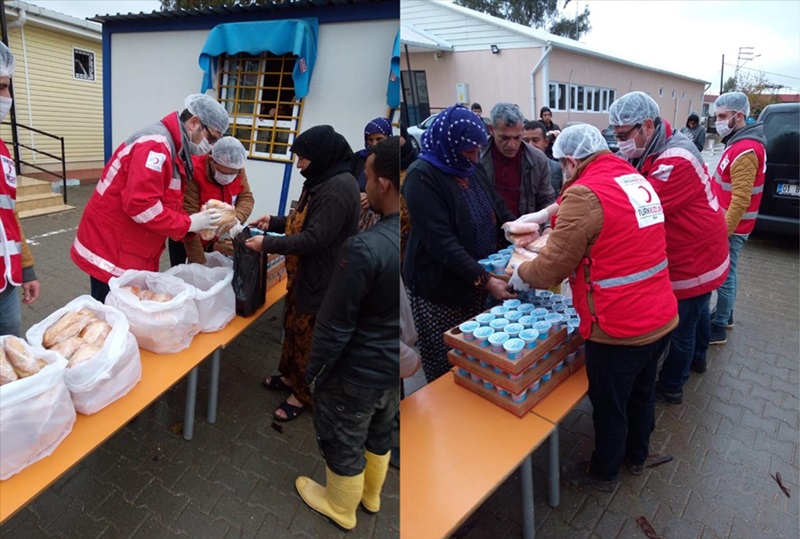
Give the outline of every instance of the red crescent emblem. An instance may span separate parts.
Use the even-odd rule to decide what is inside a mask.
[[[647,198],[645,202],[649,204],[651,202],[652,198],[652,196],[650,192],[643,186],[641,185],[637,188],[644,190]]]

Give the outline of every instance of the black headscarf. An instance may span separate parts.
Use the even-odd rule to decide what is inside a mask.
[[[352,154],[351,148],[345,138],[328,125],[313,126],[299,135],[294,142],[291,148],[292,153],[309,160],[310,164],[301,174],[305,177],[304,188],[310,188],[321,183],[339,173],[350,170]]]

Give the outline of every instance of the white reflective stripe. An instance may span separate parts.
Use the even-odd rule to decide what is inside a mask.
[[[103,195],[105,191],[111,184],[121,168],[121,160],[127,156],[138,143],[155,142],[163,144],[170,149],[169,140],[163,135],[148,135],[137,139],[131,144],[127,146],[119,152],[109,166],[106,173],[98,182],[96,188],[99,194]]]
[[[718,174],[715,174],[715,179],[716,181],[721,187],[724,191],[731,191],[732,189],[732,184],[723,182],[721,178]]]
[[[649,269],[625,276],[594,281],[593,284],[601,288],[608,288],[630,284],[644,280],[654,275],[667,268],[668,263],[666,259]]]
[[[181,178],[177,176],[177,178],[173,177],[170,182],[169,187],[169,189],[177,190],[181,190],[182,184]]]
[[[692,151],[685,148],[677,147],[669,148],[662,153],[656,161],[657,164],[661,158],[678,158],[687,161],[692,167],[697,177],[701,182],[708,201],[709,205],[715,212],[719,210],[719,203],[717,198],[714,193],[708,176],[707,169],[704,165],[695,155]],[[715,177],[719,183],[722,181],[719,175],[715,173]],[[667,173],[667,177],[656,177],[659,179],[667,180],[670,169]]]
[[[729,266],[730,260],[730,256],[728,255],[722,264],[712,270],[693,278],[679,281],[672,281],[672,290],[683,290],[696,287],[716,279],[722,275]]]
[[[13,210],[15,209],[15,199],[8,195],[0,195],[0,209]]]
[[[163,212],[163,205],[159,199],[153,206],[137,215],[132,217],[134,221],[141,224],[146,223],[150,221],[159,215]]]
[[[758,211],[753,211],[755,212],[747,212],[743,214],[742,219],[742,220],[749,219],[756,219],[758,215]]]
[[[752,190],[752,194],[759,194],[763,192],[764,187],[763,183],[761,186],[754,187]]]
[[[73,241],[73,246],[78,254],[91,264],[108,273],[117,277],[122,275],[125,270],[119,268],[112,263],[94,253],[84,246],[77,238]]]
[[[2,242],[0,245],[0,256],[7,254],[12,255],[20,255],[22,251],[22,242]]]

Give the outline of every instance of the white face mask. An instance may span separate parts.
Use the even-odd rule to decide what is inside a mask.
[[[635,138],[628,140],[618,142],[619,152],[625,157],[629,159],[633,159],[641,157],[645,151],[646,148],[638,148],[636,145]]]
[[[715,127],[718,134],[723,138],[729,135],[733,131],[733,127],[729,123],[732,118],[735,122],[735,114],[731,119],[725,120],[715,122]]]
[[[189,144],[190,153],[193,155],[204,155],[208,154],[211,150],[212,146],[204,137],[199,144],[190,141]]]
[[[238,175],[238,173],[226,174],[220,172],[215,170],[214,173],[214,179],[221,185],[227,185],[231,183]]]
[[[8,114],[11,108],[13,103],[13,99],[9,97],[0,96],[0,121],[4,120]]]

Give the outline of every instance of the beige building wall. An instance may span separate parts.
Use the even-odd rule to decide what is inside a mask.
[[[74,170],[103,167],[103,155],[102,42],[48,30],[29,23],[21,28],[14,28],[9,31],[9,45],[15,57],[17,67],[13,79],[15,107],[18,122],[64,138],[67,169]],[[74,78],[73,48],[94,52],[95,77],[93,81]],[[18,132],[20,143],[60,156],[60,141],[20,128]],[[21,159],[60,172],[55,160],[43,155],[21,148]],[[1,126],[0,135],[12,152],[10,126]]]

